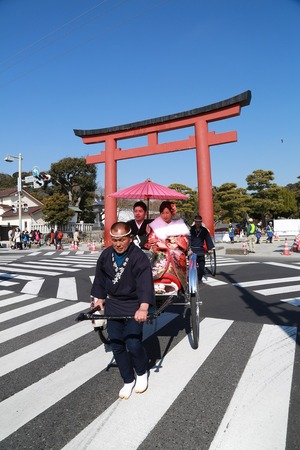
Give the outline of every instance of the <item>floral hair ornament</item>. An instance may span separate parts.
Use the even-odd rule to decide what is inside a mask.
[[[171,203],[171,213],[173,217],[175,215],[177,211],[176,206],[174,203]]]
[[[120,235],[113,234],[111,230],[110,233],[111,236],[116,238],[120,238],[128,236],[132,234],[132,232],[131,227],[128,232],[124,234]]]

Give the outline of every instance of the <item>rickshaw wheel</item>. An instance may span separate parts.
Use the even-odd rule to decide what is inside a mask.
[[[215,276],[216,274],[216,253],[214,248],[212,252],[212,253],[207,254],[206,259],[207,257],[208,266],[207,268],[209,272],[212,276]]]
[[[100,327],[95,330],[99,332],[98,333],[100,339],[103,344],[110,344],[110,340],[108,336],[107,329],[106,327]]]
[[[198,292],[194,293],[190,293],[190,304],[191,314],[190,318],[191,322],[191,327],[193,343],[193,349],[197,349],[199,345],[200,329],[200,305],[199,296]]]

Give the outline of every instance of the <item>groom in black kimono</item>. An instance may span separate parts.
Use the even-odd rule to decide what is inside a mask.
[[[147,236],[150,231],[147,227],[150,222],[152,222],[152,219],[146,219],[147,212],[147,208],[146,204],[142,201],[138,201],[134,204],[133,209],[134,218],[128,222],[132,231],[133,239],[134,243],[143,249],[148,240]]]

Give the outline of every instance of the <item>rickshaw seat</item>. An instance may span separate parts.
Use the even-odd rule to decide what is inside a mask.
[[[156,280],[154,280],[154,283],[155,293],[160,294],[177,294],[177,293],[182,287],[181,283],[180,282],[177,277],[171,274],[167,273],[160,278]]]

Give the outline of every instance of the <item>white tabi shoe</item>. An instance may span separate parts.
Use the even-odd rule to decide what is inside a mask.
[[[137,393],[142,393],[147,390],[148,384],[148,372],[146,372],[145,374],[138,376],[137,374],[136,378],[135,391]]]
[[[128,399],[130,396],[132,392],[133,388],[135,384],[135,379],[133,382],[129,383],[125,383],[121,390],[119,392],[119,398],[126,399]]]

